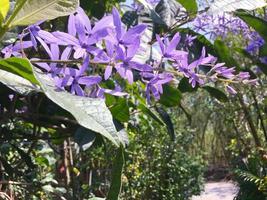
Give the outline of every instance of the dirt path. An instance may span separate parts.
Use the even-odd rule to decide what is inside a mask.
[[[236,193],[237,193],[238,189],[233,183],[229,182],[216,182],[212,183],[206,183],[205,186],[205,191],[199,196],[195,196],[191,199],[194,200],[233,200]]]

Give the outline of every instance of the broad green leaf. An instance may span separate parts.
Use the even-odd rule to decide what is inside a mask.
[[[13,58],[1,59],[0,62],[0,69],[7,71],[22,77],[27,80],[34,84],[39,84],[34,75],[33,74],[31,64],[29,60],[27,59],[22,58],[18,58],[12,57]]]
[[[157,111],[164,122],[167,128],[168,134],[169,134],[172,141],[176,140],[175,139],[175,133],[174,128],[170,115],[161,107],[156,107],[156,111]]]
[[[113,164],[112,171],[111,184],[106,200],[118,200],[121,189],[122,183],[122,174],[124,163],[124,149],[121,145],[120,147],[117,151],[116,157]]]
[[[115,105],[110,108],[110,110],[112,114],[112,116],[116,119],[121,122],[128,122],[130,116],[129,107],[127,103],[127,100],[124,98],[119,98]]]
[[[150,116],[151,117],[161,125],[164,125],[164,123],[153,111],[144,104],[142,103],[141,102],[138,106],[138,110],[139,109],[145,114]]]
[[[244,21],[250,26],[258,32],[263,39],[267,42],[267,22],[264,20],[255,16],[248,14],[250,13],[242,12],[236,12],[235,14]]]
[[[7,14],[9,10],[10,4],[9,5],[9,0],[1,0],[0,3],[0,22],[3,21],[4,21],[4,18],[5,20]]]
[[[26,95],[33,91],[41,92],[41,91],[40,87],[32,83],[26,79],[22,78],[22,77],[12,73],[2,70],[0,70],[0,82],[1,82],[9,88],[18,93],[22,95]]]
[[[196,14],[198,12],[198,8],[196,0],[177,0],[187,11],[187,12],[191,14],[192,12],[192,14]]]
[[[252,10],[266,6],[266,4],[265,0],[217,0],[211,3],[210,2],[210,7],[208,11],[209,14],[220,14],[224,12],[232,12],[239,9]]]
[[[99,99],[84,97],[76,96],[69,93],[65,91],[56,91],[53,80],[52,80],[45,74],[39,71],[35,70],[34,69],[34,73],[42,88],[47,97],[55,103],[73,115],[73,116],[81,126],[82,126],[100,134],[107,138],[117,146],[124,144],[121,140],[116,129],[114,125],[112,116],[103,99]]]
[[[33,24],[40,21],[47,20],[55,19],[55,18],[68,15],[76,10],[79,5],[79,1],[77,0],[27,0],[25,4],[22,7],[14,19],[11,24],[11,26],[22,25],[26,25]]]
[[[213,97],[222,102],[224,102],[228,101],[228,98],[224,92],[216,88],[210,87],[211,86],[206,86],[202,88],[204,89]]]
[[[162,94],[159,102],[164,105],[168,107],[172,107],[177,106],[179,105],[182,98],[182,95],[180,91],[179,90],[168,85],[164,85],[163,88],[163,94]]]
[[[219,40],[216,40],[214,43],[214,47],[216,51],[219,58],[220,62],[224,62],[226,65],[226,66],[230,67],[234,67],[238,70],[240,70],[240,66],[239,65],[233,57],[231,56],[229,48],[225,45],[223,41]]]

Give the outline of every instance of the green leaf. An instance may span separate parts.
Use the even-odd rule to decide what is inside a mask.
[[[110,108],[110,110],[112,114],[112,116],[116,119],[121,122],[128,122],[130,117],[129,108],[128,103],[127,105],[127,100],[124,98],[119,98],[115,105]]]
[[[119,195],[121,190],[122,182],[122,174],[124,163],[124,149],[121,145],[120,148],[118,148],[115,160],[114,161],[112,171],[112,180],[111,184],[106,200],[117,200],[119,199]]]
[[[196,0],[177,0],[178,2],[182,4],[182,6],[186,9],[189,14],[196,14],[198,12],[198,8]]]
[[[40,83],[41,87],[48,98],[68,112],[73,115],[73,116],[81,126],[82,126],[100,134],[107,138],[117,146],[124,143],[120,138],[116,129],[114,125],[112,116],[110,112],[105,103],[105,100],[101,99],[92,98],[76,96],[69,93],[65,91],[56,91],[53,80],[52,80],[45,74],[39,71],[35,70],[34,71],[35,76]]]
[[[238,70],[240,70],[240,66],[239,65],[236,61],[231,55],[230,53],[230,49],[225,45],[223,41],[219,40],[216,40],[214,43],[214,47],[217,53],[217,54],[219,57],[220,62],[224,62],[229,67],[234,67]]]
[[[22,58],[18,58],[12,57],[13,58],[1,59],[0,62],[0,69],[7,71],[22,77],[23,78],[29,81],[34,84],[39,84],[34,75],[32,69],[30,61],[27,59]]]
[[[145,114],[151,117],[160,124],[163,125],[164,125],[164,123],[153,111],[144,104],[142,103],[141,102],[138,106],[138,110],[139,109]]]
[[[213,97],[222,102],[227,102],[228,100],[228,98],[225,93],[220,90],[209,86],[206,86],[202,88],[204,89]]]
[[[172,107],[177,106],[179,105],[182,98],[182,94],[181,93],[178,89],[174,88],[169,85],[164,85],[163,88],[163,94],[162,94],[159,102],[163,105],[164,105],[168,107]]]
[[[172,141],[176,140],[175,139],[175,133],[173,124],[170,116],[164,109],[160,107],[156,107],[156,110],[159,114],[162,119],[166,125],[168,133],[169,134]]]
[[[45,20],[49,20],[54,19],[61,16],[65,16],[70,14],[76,10],[79,5],[79,1],[77,0],[27,0],[26,2],[19,11],[12,22],[11,21],[11,26],[24,25],[34,24],[34,23]]]
[[[9,0],[1,0],[0,3],[0,22],[3,21],[5,20],[3,19],[5,19],[10,7]]]
[[[262,38],[267,42],[267,22],[264,20],[255,16],[248,14],[250,13],[244,12],[236,12],[235,14],[244,21],[250,26],[257,31]]]

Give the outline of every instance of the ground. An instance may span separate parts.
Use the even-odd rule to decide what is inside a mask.
[[[207,183],[205,184],[205,188],[201,195],[199,196],[195,196],[191,199],[194,200],[233,200],[236,193],[237,193],[238,189],[236,185],[234,183],[230,182],[215,182],[211,183]]]

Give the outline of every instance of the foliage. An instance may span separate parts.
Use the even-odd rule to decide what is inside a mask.
[[[200,192],[203,181],[204,157],[211,165],[223,159],[223,164],[231,167],[241,188],[236,199],[260,199],[266,197],[266,143],[267,139],[266,122],[266,44],[264,12],[257,10],[253,13],[239,11],[234,13],[246,22],[230,15],[210,16],[205,11],[212,12],[217,2],[211,4],[209,9],[200,11],[195,0],[164,1],[140,0],[119,10],[122,0],[98,1],[81,0],[81,8],[78,1],[62,0],[30,0],[0,1],[0,39],[6,46],[1,49],[0,72],[0,164],[1,172],[0,183],[1,189],[13,198],[22,199],[120,199],[147,199],[185,200]],[[233,11],[241,7],[232,1],[226,10]],[[9,31],[20,31],[19,37],[7,38]],[[250,10],[263,6],[254,2]],[[192,23],[187,29],[181,29],[182,25]],[[6,41],[12,42],[6,45]]]

